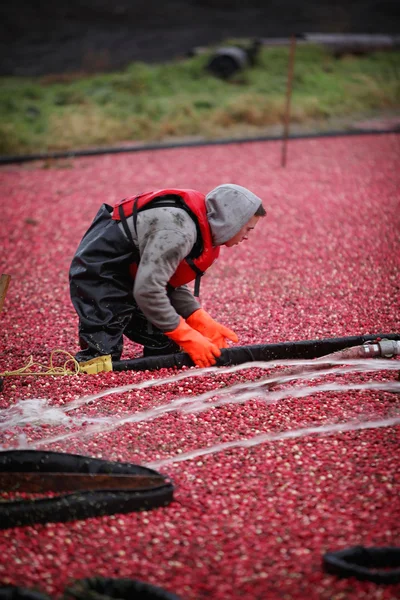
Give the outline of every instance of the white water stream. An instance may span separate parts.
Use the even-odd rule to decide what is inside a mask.
[[[198,413],[214,407],[230,404],[243,404],[252,399],[261,400],[267,404],[277,403],[289,398],[302,398],[324,392],[328,401],[330,392],[368,391],[400,393],[400,382],[394,380],[394,372],[387,381],[360,383],[327,383],[316,385],[305,383],[326,376],[385,371],[399,371],[400,364],[398,360],[375,359],[362,359],[342,361],[327,360],[325,369],[321,369],[324,360],[319,359],[317,368],[316,362],[301,360],[266,362],[252,362],[224,368],[191,369],[163,379],[151,379],[143,382],[107,389],[95,394],[79,398],[65,406],[57,407],[50,399],[20,399],[16,404],[0,412],[0,432],[11,432],[28,424],[34,426],[46,425],[67,427],[69,431],[30,442],[23,433],[18,433],[19,449],[33,449],[76,438],[84,439],[114,430],[129,423],[148,422],[169,413]],[[278,373],[274,376],[211,390],[197,396],[182,396],[168,403],[123,416],[101,415],[101,408],[95,417],[83,414],[77,415],[73,412],[90,404],[92,410],[95,403],[103,397],[114,394],[123,394],[174,383],[187,378],[193,379],[207,375],[229,374],[256,368],[271,371],[275,367],[303,366],[305,371],[295,374]],[[194,450],[146,464],[153,468],[198,457],[236,447],[250,447],[269,441],[298,438],[313,434],[322,435],[351,430],[391,426],[400,423],[400,409],[397,415],[390,414],[386,419],[371,417],[364,421],[357,419],[339,423],[330,423],[320,426],[311,425],[292,430],[259,434],[249,439],[232,441]],[[301,379],[302,383],[287,387]],[[284,388],[276,389],[277,384]],[[83,422],[87,426],[81,429]]]

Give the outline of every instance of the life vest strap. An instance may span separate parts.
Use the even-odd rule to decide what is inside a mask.
[[[121,204],[118,207],[119,217],[125,233],[128,239],[132,244],[135,248],[135,246],[131,232],[129,227],[127,223],[127,219],[126,218]]]

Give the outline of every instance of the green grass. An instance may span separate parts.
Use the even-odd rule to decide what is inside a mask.
[[[162,140],[185,136],[199,136],[209,139],[233,135],[247,128],[253,131],[281,123],[284,115],[289,49],[281,48],[262,48],[258,65],[240,73],[228,83],[207,74],[204,68],[208,58],[208,54],[160,65],[132,64],[122,71],[92,75],[83,73],[36,78],[0,77],[0,154],[4,155],[73,149],[124,142],[141,142]],[[338,117],[369,115],[374,111],[398,110],[400,106],[400,51],[378,52],[358,57],[350,55],[337,59],[326,50],[317,46],[299,46],[296,52],[290,120],[295,123],[320,123]]]

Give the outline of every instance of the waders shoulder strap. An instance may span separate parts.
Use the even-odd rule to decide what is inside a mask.
[[[121,223],[123,227],[125,233],[128,239],[132,244],[134,246],[135,246],[131,232],[129,227],[127,223],[127,219],[126,218],[123,210],[122,205],[119,205],[118,210]]]

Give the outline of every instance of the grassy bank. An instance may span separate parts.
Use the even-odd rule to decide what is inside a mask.
[[[207,74],[204,68],[208,58],[207,54],[162,65],[149,65],[133,63],[123,71],[93,75],[81,73],[37,78],[0,78],[0,155],[74,149],[127,142],[161,141],[172,137],[199,136],[209,139],[231,135],[240,130],[256,131],[282,122],[285,104],[289,48],[262,48],[258,65],[239,74],[231,81],[225,82]],[[368,115],[374,112],[400,109],[400,51],[377,52],[364,56],[346,56],[336,58],[323,48],[312,46],[299,46],[296,52],[291,117],[293,123],[313,123],[317,126],[333,118]]]

